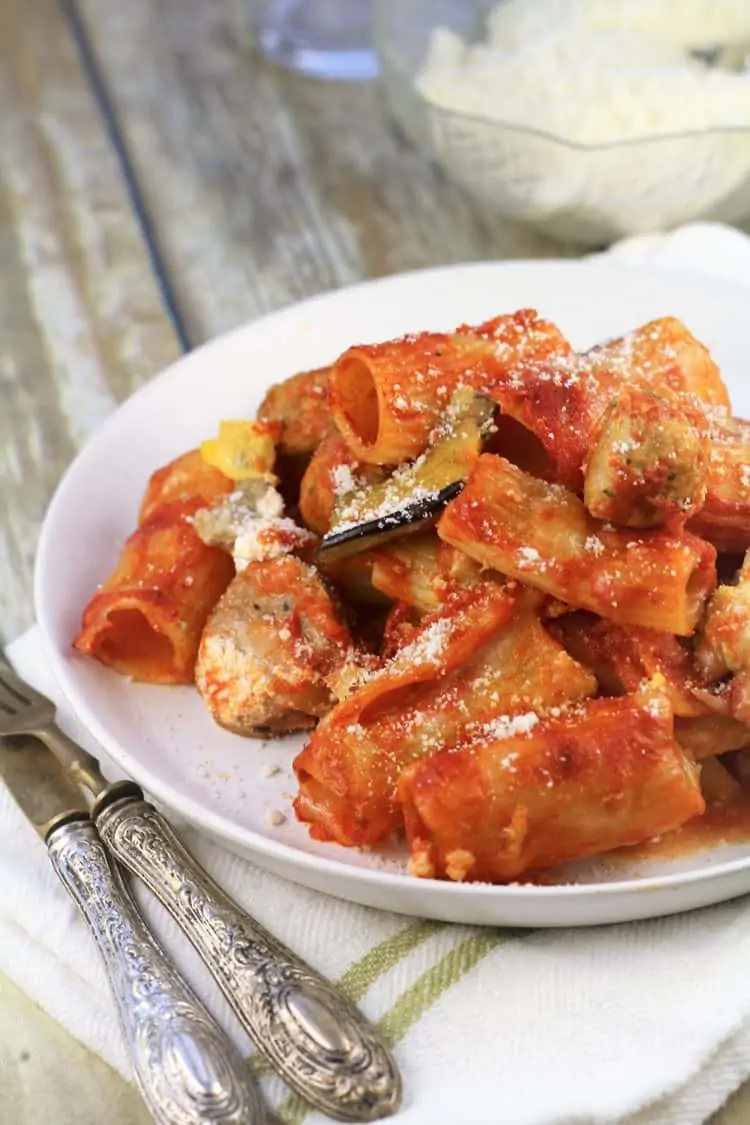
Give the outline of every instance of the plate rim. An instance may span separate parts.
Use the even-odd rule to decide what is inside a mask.
[[[35,556],[33,575],[33,599],[36,619],[53,676],[77,717],[118,767],[131,773],[129,753],[116,738],[110,735],[67,670],[69,655],[60,651],[54,642],[46,610],[45,562],[50,556],[53,519],[67,492],[85,472],[86,461],[105,443],[111,426],[139,407],[151,394],[183,376],[186,368],[202,361],[206,353],[237,344],[236,340],[262,323],[272,329],[322,305],[326,305],[345,294],[370,291],[424,278],[505,270],[549,270],[562,273],[601,270],[617,274],[678,275],[679,284],[725,290],[748,300],[748,288],[741,283],[677,265],[617,259],[604,253],[581,259],[508,259],[465,262],[409,270],[330,289],[258,316],[210,339],[183,354],[149,378],[115,409],[89,437],[61,476],[45,512]],[[145,764],[138,762],[138,783],[159,802],[245,856],[250,852],[287,865],[379,888],[390,886],[402,891],[419,886],[442,898],[460,900],[543,900],[552,905],[557,898],[568,902],[673,890],[728,878],[750,869],[750,855],[699,869],[599,883],[521,884],[458,883],[440,880],[419,880],[406,873],[351,865],[339,859],[308,852],[263,835],[251,828],[239,828],[195,798],[178,792],[169,782],[162,783]],[[121,764],[124,756],[129,760],[127,768]]]

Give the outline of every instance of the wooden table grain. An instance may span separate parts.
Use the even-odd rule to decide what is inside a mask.
[[[463,194],[421,159],[390,122],[377,85],[319,84],[266,65],[251,43],[247,2],[237,0],[2,0],[0,16],[0,486],[0,642],[10,640],[32,621],[31,576],[36,541],[45,506],[60,475],[81,445],[115,405],[186,349],[253,317],[325,289],[402,270],[475,259],[561,255],[562,247],[510,224],[480,220]],[[136,1093],[74,1042],[0,976],[0,1119],[18,1125],[40,1125],[54,1115],[58,1125],[146,1125]],[[750,1118],[750,1092],[740,1092],[712,1125],[744,1125]]]

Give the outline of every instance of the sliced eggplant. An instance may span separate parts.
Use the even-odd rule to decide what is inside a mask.
[[[397,468],[387,480],[368,488],[360,488],[342,497],[334,508],[331,528],[318,545],[318,554],[328,560],[338,560],[384,544],[393,539],[429,527],[448,503],[460,493],[491,429],[497,408],[495,401],[465,386],[454,393],[425,453],[412,462]]]

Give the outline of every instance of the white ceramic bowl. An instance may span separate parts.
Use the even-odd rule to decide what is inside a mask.
[[[268,385],[295,371],[326,363],[351,343],[380,340],[409,330],[446,328],[529,305],[559,323],[576,347],[586,346],[667,313],[680,317],[714,351],[734,395],[737,412],[750,414],[750,385],[745,381],[747,297],[745,289],[685,273],[601,261],[586,263],[547,262],[480,264],[425,271],[367,283],[310,300],[242,328],[190,354],[148,384],[116,412],[87,445],[63,478],[45,520],[36,565],[36,609],[53,669],[73,707],[124,775],[132,776],[168,809],[267,869],[312,888],[364,904],[415,915],[469,923],[530,926],[582,925],[657,916],[720,901],[750,891],[750,844],[703,852],[672,862],[591,862],[569,870],[570,883],[559,887],[464,885],[414,879],[405,874],[405,851],[385,855],[314,842],[290,813],[291,761],[300,739],[277,740],[263,745],[215,727],[195,690],[134,684],[70,649],[84,604],[109,571],[134,524],[142,490],[151,471],[213,432],[222,417],[251,416]],[[265,816],[271,808],[289,813],[281,827],[271,827]],[[264,766],[271,761],[282,767],[276,778],[264,778]]]

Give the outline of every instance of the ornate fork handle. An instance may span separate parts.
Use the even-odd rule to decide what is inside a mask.
[[[47,847],[56,872],[86,920],[105,964],[139,1085],[150,1112],[158,1125],[260,1125],[266,1118],[244,1062],[166,958],[143,921],[115,865],[111,863],[93,824],[89,820],[67,823],[50,833]]]
[[[401,1089],[400,1076],[390,1052],[349,1000],[236,905],[216,884],[185,849],[160,813],[150,803],[131,797],[115,801],[98,814],[97,827],[110,850],[148,886],[170,912],[204,960],[254,1043],[294,1089],[329,1115],[343,1120],[368,1121],[393,1113],[400,1103]]]

